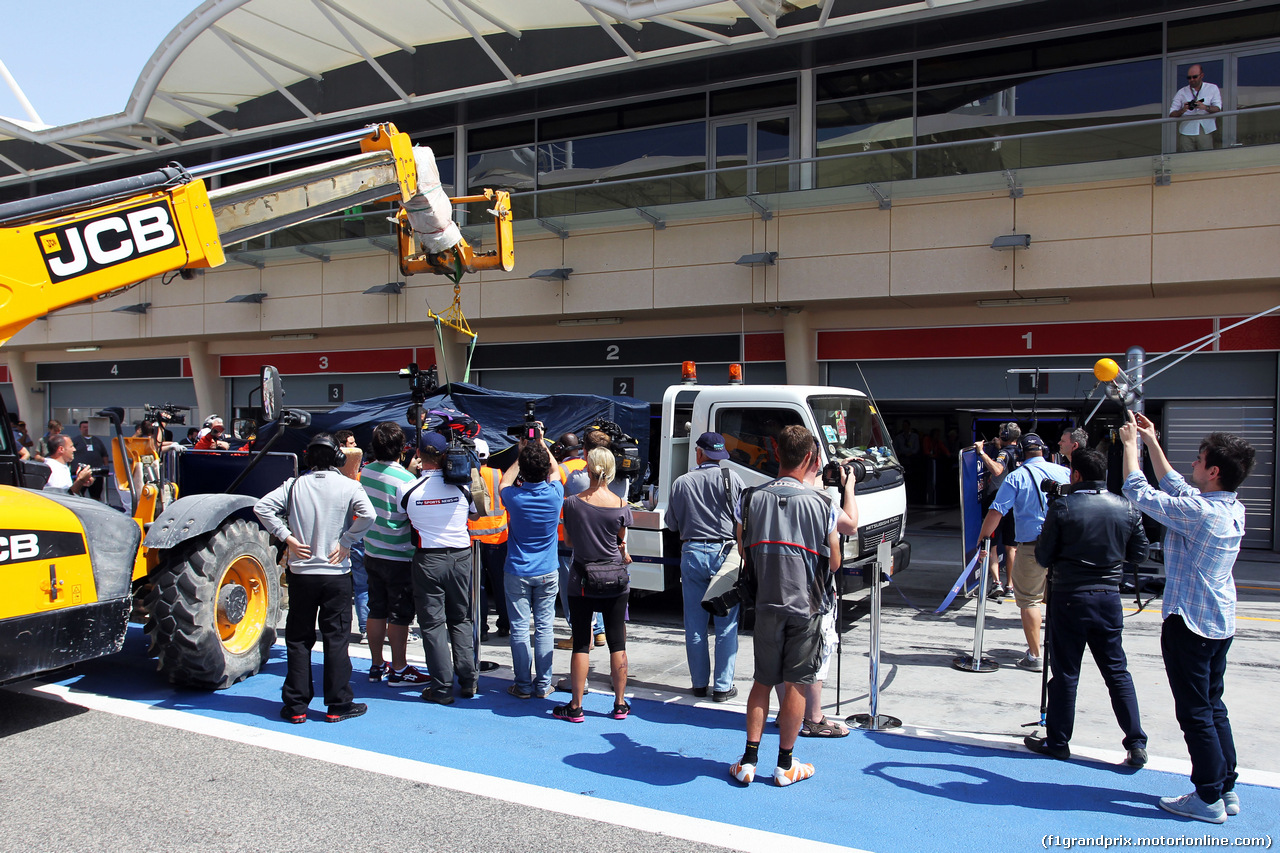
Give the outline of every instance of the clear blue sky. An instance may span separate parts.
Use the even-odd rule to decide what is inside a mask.
[[[0,0],[0,57],[46,124],[59,125],[122,111],[146,61],[172,29],[199,4],[199,0]],[[27,120],[27,115],[7,85],[0,80],[0,115]]]

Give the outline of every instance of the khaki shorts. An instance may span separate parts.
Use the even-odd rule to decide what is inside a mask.
[[[1029,542],[1018,547],[1011,575],[1011,579],[1015,602],[1021,610],[1040,605],[1044,598],[1046,575],[1046,569],[1035,560],[1035,543]]]

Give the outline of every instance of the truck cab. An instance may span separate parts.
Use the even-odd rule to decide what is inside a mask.
[[[634,511],[634,526],[629,533],[632,587],[643,590],[664,590],[673,569],[678,572],[681,543],[665,522],[671,486],[676,478],[696,466],[694,439],[705,431],[722,434],[731,457],[720,464],[737,473],[748,487],[772,481],[778,474],[776,436],[786,425],[801,424],[820,439],[822,463],[860,460],[867,469],[866,479],[856,485],[859,525],[858,535],[844,539],[842,567],[847,574],[862,573],[874,560],[877,547],[883,540],[893,544],[893,571],[905,570],[910,558],[910,545],[905,541],[906,499],[903,470],[893,451],[890,436],[874,404],[861,392],[840,387],[785,385],[703,385],[689,380],[690,368],[686,365],[686,382],[667,388],[662,403],[658,459],[650,461],[658,473],[648,509]],[[837,488],[827,491],[838,501]]]

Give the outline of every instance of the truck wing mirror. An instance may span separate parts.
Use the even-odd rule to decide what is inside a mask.
[[[283,389],[282,382],[279,372],[274,366],[265,365],[261,368],[262,406],[265,420],[269,422],[274,420],[281,415],[282,409]]]

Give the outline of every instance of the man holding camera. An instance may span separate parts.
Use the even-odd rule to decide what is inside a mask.
[[[1193,116],[1193,119],[1179,123],[1177,151],[1209,150],[1213,148],[1213,134],[1216,130],[1216,121],[1211,118],[1200,118],[1222,111],[1221,90],[1214,84],[1205,82],[1201,65],[1193,64],[1187,70],[1187,85],[1178,90],[1171,105],[1170,117]]]
[[[74,455],[74,447],[71,437],[58,433],[50,436],[47,441],[50,454],[43,459],[50,468],[50,475],[43,490],[82,495],[94,482],[91,465],[79,464],[73,478],[70,469]]]
[[[755,778],[759,747],[774,685],[786,685],[778,717],[780,748],[774,775],[775,785],[786,786],[814,775],[814,765],[794,761],[792,754],[805,710],[804,686],[817,680],[823,641],[822,620],[835,604],[829,581],[832,551],[839,552],[839,535],[856,535],[858,518],[851,471],[842,465],[839,472],[843,496],[842,507],[835,506],[828,495],[815,487],[820,468],[818,442],[811,432],[799,425],[786,426],[778,436],[779,478],[763,486],[743,491],[738,538],[748,578],[754,578],[756,617],[754,634],[755,678],[748,700],[746,749],[741,759],[730,767],[731,776],[746,785]]]
[[[710,582],[729,556],[735,542],[734,509],[738,504],[744,485],[739,475],[718,464],[729,457],[723,437],[718,433],[706,432],[696,440],[696,468],[679,476],[672,484],[666,518],[668,525],[682,539],[681,566],[686,653],[694,696],[706,697],[712,673],[708,631],[708,612],[701,606]],[[722,616],[715,615],[715,663],[712,699],[723,703],[737,694],[733,679],[738,646],[738,605]]]
[[[396,502],[412,524],[418,540],[411,567],[415,602],[430,680],[420,697],[425,701],[443,705],[454,704],[453,687],[455,672],[463,699],[474,697],[478,685],[471,611],[472,550],[467,521],[481,518],[468,487],[445,482],[442,470],[449,441],[438,432],[422,432],[419,449],[423,475],[418,480],[398,486]]]
[[[1077,448],[1071,455],[1071,490],[1061,497],[1051,499],[1035,550],[1037,562],[1049,568],[1054,589],[1047,606],[1052,629],[1049,636],[1051,677],[1049,682],[1045,738],[1025,737],[1024,744],[1034,752],[1062,760],[1070,758],[1069,742],[1073,731],[1076,695],[1084,649],[1089,648],[1106,684],[1115,716],[1124,734],[1123,744],[1127,751],[1126,765],[1137,768],[1147,764],[1146,735],[1140,724],[1138,704],[1122,643],[1123,617],[1119,588],[1124,566],[1140,564],[1146,557],[1147,543],[1140,512],[1130,502],[1106,489],[1106,459],[1098,452]]]
[[[983,522],[979,535],[980,542],[991,536],[1007,514],[1012,513],[1014,521],[1016,554],[1010,575],[1015,601],[1019,609],[1028,651],[1016,664],[1020,668],[1036,672],[1043,671],[1040,639],[1042,618],[1039,606],[1045,595],[1046,569],[1037,561],[1034,548],[1040,535],[1047,507],[1047,498],[1042,485],[1047,479],[1065,485],[1070,477],[1067,468],[1044,461],[1045,442],[1036,433],[1029,433],[1022,437],[1021,447],[1025,462],[1005,477]],[[985,548],[977,554],[980,564],[988,555]]]
[[[1131,413],[1119,432],[1124,450],[1124,493],[1142,512],[1165,525],[1164,551],[1167,580],[1163,595],[1161,649],[1178,719],[1190,755],[1195,791],[1179,797],[1161,797],[1159,807],[1176,815],[1219,824],[1240,811],[1240,799],[1235,790],[1237,756],[1227,709],[1222,699],[1227,654],[1235,632],[1236,585],[1231,574],[1245,530],[1245,509],[1236,492],[1257,463],[1254,448],[1234,434],[1215,432],[1203,438],[1190,476],[1193,486],[1173,470],[1159,444],[1153,423],[1144,415]],[[1146,443],[1159,490],[1151,486],[1141,471],[1138,436]]]

